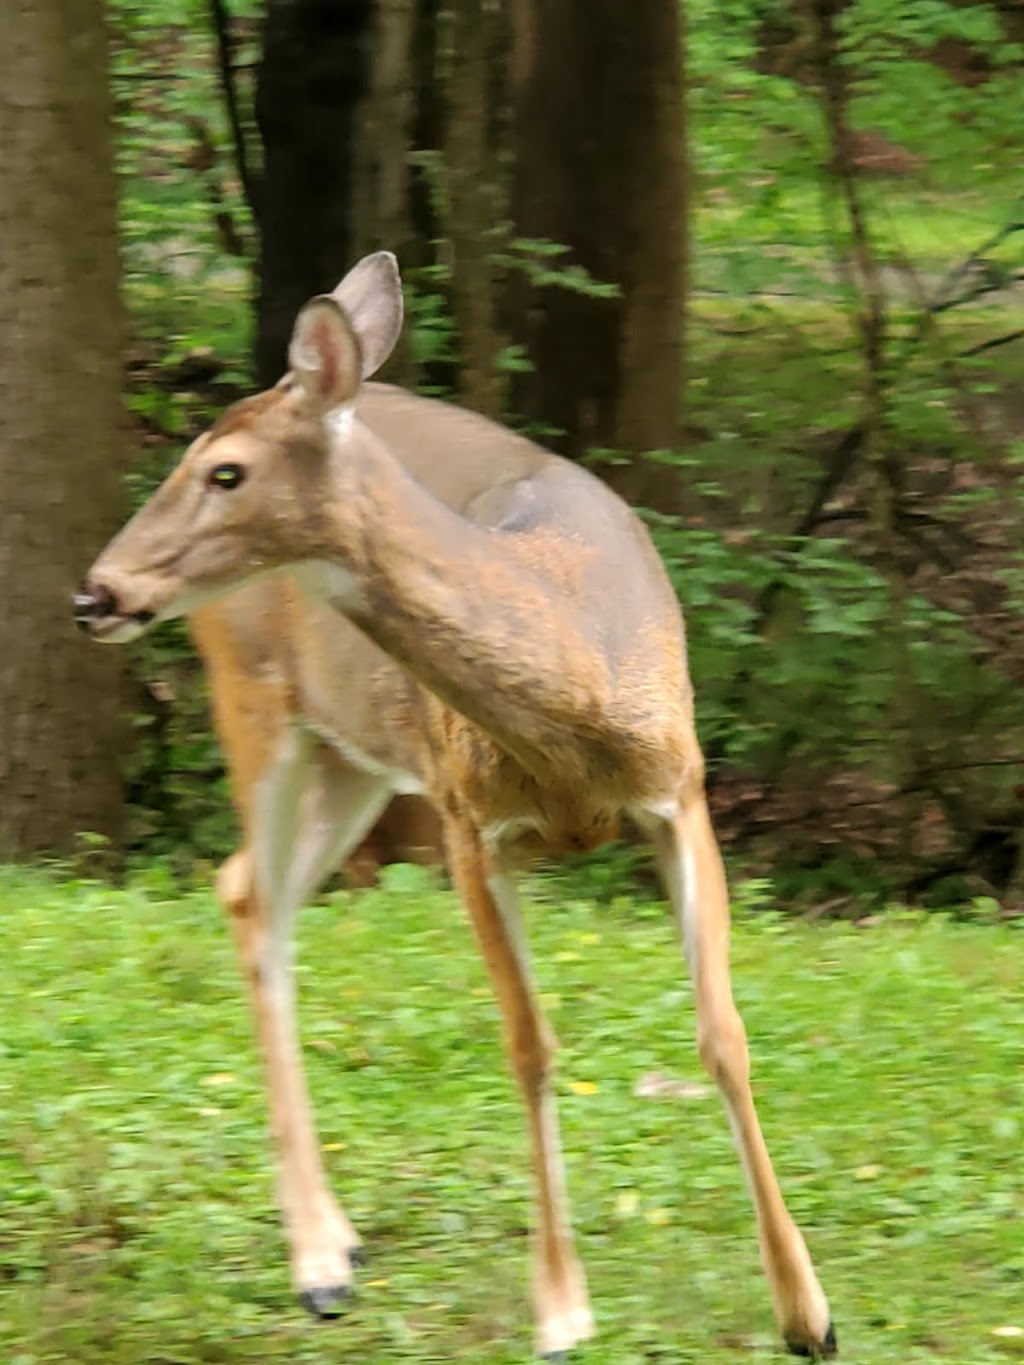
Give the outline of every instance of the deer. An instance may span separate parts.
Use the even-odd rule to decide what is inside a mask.
[[[371,379],[393,350],[404,320],[397,258],[384,250],[363,258],[329,294],[315,296],[298,312],[288,350],[288,372],[273,388],[229,406],[96,559],[73,600],[77,625],[100,643],[126,643],[163,621],[186,615],[207,670],[214,721],[225,755],[242,837],[215,882],[234,932],[261,1047],[293,1285],[304,1307],[322,1319],[342,1313],[362,1257],[361,1239],[329,1189],[302,1066],[291,961],[295,916],[369,830],[395,793],[423,793],[438,811],[451,879],[472,926],[497,998],[510,1068],[525,1104],[534,1187],[530,1256],[536,1353],[560,1361],[595,1331],[584,1271],[574,1244],[553,1087],[556,1039],[541,1010],[517,903],[516,875],[532,862],[593,849],[613,838],[625,817],[649,840],[679,927],[693,983],[699,1057],[724,1102],[754,1206],[760,1251],[781,1338],[794,1354],[821,1359],[837,1351],[830,1310],[801,1233],[786,1207],[754,1107],[746,1034],[731,991],[727,879],[708,808],[680,604],[642,519],[597,476],[479,414]]]

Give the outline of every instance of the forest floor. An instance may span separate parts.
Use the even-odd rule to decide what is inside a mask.
[[[158,868],[124,887],[0,869],[0,1189],[0,1359],[11,1365],[186,1365],[295,1362],[511,1362],[528,1360],[526,1153],[519,1104],[502,1062],[495,1007],[455,899],[423,872],[399,866],[375,893],[334,895],[304,916],[300,957],[303,1039],[329,1173],[370,1254],[351,1314],[330,1326],[309,1321],[293,1302],[274,1198],[259,1071],[227,937],[208,891],[180,893]],[[749,1028],[760,1113],[794,1214],[805,1230],[833,1306],[843,1359],[862,1365],[933,1361],[978,1365],[1024,1359],[1024,925],[895,912],[866,925],[794,922],[757,908],[762,888],[738,888],[733,957],[737,997]],[[588,1269],[600,1333],[580,1365],[780,1360],[746,1198],[723,1113],[694,1058],[692,1000],[665,908],[648,900],[583,900],[572,883],[549,878],[531,884],[528,913],[542,995],[562,1041],[559,1090],[580,1249]]]

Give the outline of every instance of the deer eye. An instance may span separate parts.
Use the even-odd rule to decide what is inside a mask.
[[[210,487],[226,490],[236,489],[244,481],[246,474],[245,468],[237,463],[225,463],[216,466],[210,471],[207,477],[207,482]]]

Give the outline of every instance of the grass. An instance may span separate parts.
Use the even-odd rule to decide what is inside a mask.
[[[330,1327],[308,1322],[292,1302],[274,1203],[259,1073],[226,936],[209,893],[177,894],[157,873],[122,889],[0,870],[0,1115],[0,1359],[18,1365],[69,1360],[94,1365],[198,1365],[207,1362],[511,1362],[529,1359],[525,1226],[528,1190],[520,1108],[502,1064],[491,997],[455,900],[421,873],[397,868],[380,891],[312,907],[302,926],[301,978],[307,1061],[331,1175],[372,1256],[351,1315]],[[1024,1356],[1024,1319],[1024,1184],[1020,1154],[1024,1091],[1024,939],[1018,927],[896,915],[874,928],[793,924],[742,909],[734,933],[735,988],[750,1031],[761,1114],[793,1211],[805,1229],[832,1301],[845,1359],[858,1362],[1003,1362]],[[697,1083],[690,996],[663,908],[634,901],[596,908],[556,881],[535,884],[529,913],[541,987],[563,1043],[560,1093],[576,1221],[600,1325],[586,1365],[779,1359],[742,1182],[716,1096],[696,1089],[689,1099],[637,1098],[636,1081],[654,1071]]]

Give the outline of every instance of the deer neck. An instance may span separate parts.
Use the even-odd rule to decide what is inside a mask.
[[[381,441],[362,428],[357,456],[338,450],[332,458],[332,483],[322,509],[322,542],[315,557],[298,568],[297,576],[304,589],[346,615],[429,691],[490,734],[497,743],[530,770],[537,768],[537,757],[565,734],[579,712],[579,698],[568,694],[566,680],[572,674],[562,655],[573,648],[574,623],[561,620],[555,596],[537,573],[516,554],[511,537],[467,520],[421,485]]]

